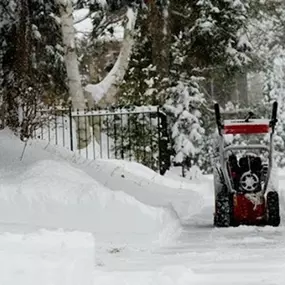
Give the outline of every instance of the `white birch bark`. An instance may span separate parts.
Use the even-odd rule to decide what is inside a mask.
[[[129,61],[132,51],[134,40],[134,31],[136,20],[137,15],[137,11],[135,11],[129,7],[126,14],[126,18],[127,20],[125,25],[124,36],[121,48],[120,53],[116,62],[112,69],[109,73],[103,80],[103,81],[97,84],[88,84],[85,89],[85,91],[91,93],[94,99],[100,107],[106,107],[116,101],[116,96],[119,87],[124,77],[128,67]]]
[[[82,86],[81,81],[76,50],[75,39],[75,34],[73,16],[73,9],[71,0],[55,0],[59,6],[61,25],[62,34],[64,49],[65,63],[67,72],[68,82],[69,91],[72,103],[73,110],[83,110],[86,108],[84,95]],[[77,141],[77,147],[80,149],[84,148],[88,145],[91,140],[91,136],[88,121],[83,117],[77,117],[76,121]]]

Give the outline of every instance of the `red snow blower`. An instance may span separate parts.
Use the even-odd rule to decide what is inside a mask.
[[[254,114],[250,111],[245,119],[221,120],[221,116],[219,104],[214,105],[215,110],[216,122],[218,130],[218,142],[214,159],[215,210],[214,217],[214,226],[219,227],[226,227],[244,225],[262,225],[279,226],[280,220],[279,197],[277,187],[274,180],[273,141],[274,132],[277,121],[277,102],[273,102],[272,115],[271,119],[253,119]],[[233,139],[237,137],[240,138],[240,143],[234,143]],[[265,143],[265,135],[267,135],[267,143]]]

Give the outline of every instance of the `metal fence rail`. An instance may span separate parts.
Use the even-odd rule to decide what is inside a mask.
[[[48,113],[51,116],[35,131],[33,136],[42,139],[47,140],[51,143],[65,147],[89,159],[103,158],[110,159],[120,159],[139,162],[147,166],[163,175],[170,166],[169,141],[167,125],[167,118],[164,112],[158,106],[151,106],[147,107],[119,108],[114,108],[106,110],[94,109],[87,109],[83,111],[75,110],[68,108],[41,110],[41,115]],[[84,121],[85,127],[89,128],[91,133],[91,137],[87,147],[79,148],[77,144],[78,140],[78,118]]]

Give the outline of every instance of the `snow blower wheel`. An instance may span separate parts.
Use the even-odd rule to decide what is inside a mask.
[[[280,222],[280,213],[279,200],[279,196],[277,192],[275,192],[271,191],[273,192],[268,192],[267,197],[267,209],[268,221],[268,225],[276,227],[279,226]]]
[[[216,212],[214,218],[214,225],[217,227],[229,227],[231,224],[231,216],[230,195],[226,192],[228,191],[223,190],[217,195],[216,204]]]

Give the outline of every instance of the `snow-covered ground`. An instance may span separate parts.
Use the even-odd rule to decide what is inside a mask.
[[[101,285],[150,284],[154,285],[223,284],[258,284],[275,285],[283,284],[285,279],[285,232],[283,224],[279,228],[263,227],[244,227],[225,229],[216,229],[212,228],[213,206],[212,179],[208,175],[193,181],[186,180],[173,173],[167,173],[166,177],[162,177],[151,170],[136,163],[113,160],[88,160],[63,148],[53,146],[43,141],[28,141],[26,146],[15,138],[8,130],[0,131],[0,271],[0,284],[9,285],[59,284],[78,285],[92,284]],[[281,172],[279,176],[280,180],[282,208],[285,203],[285,173]]]
[[[61,231],[51,231],[41,230],[37,232],[28,234],[10,233],[4,233],[0,235],[0,263],[1,267],[0,272],[0,284],[40,284],[44,285],[59,284],[94,284],[93,274],[94,268],[94,240],[92,234],[76,232],[68,233]]]

